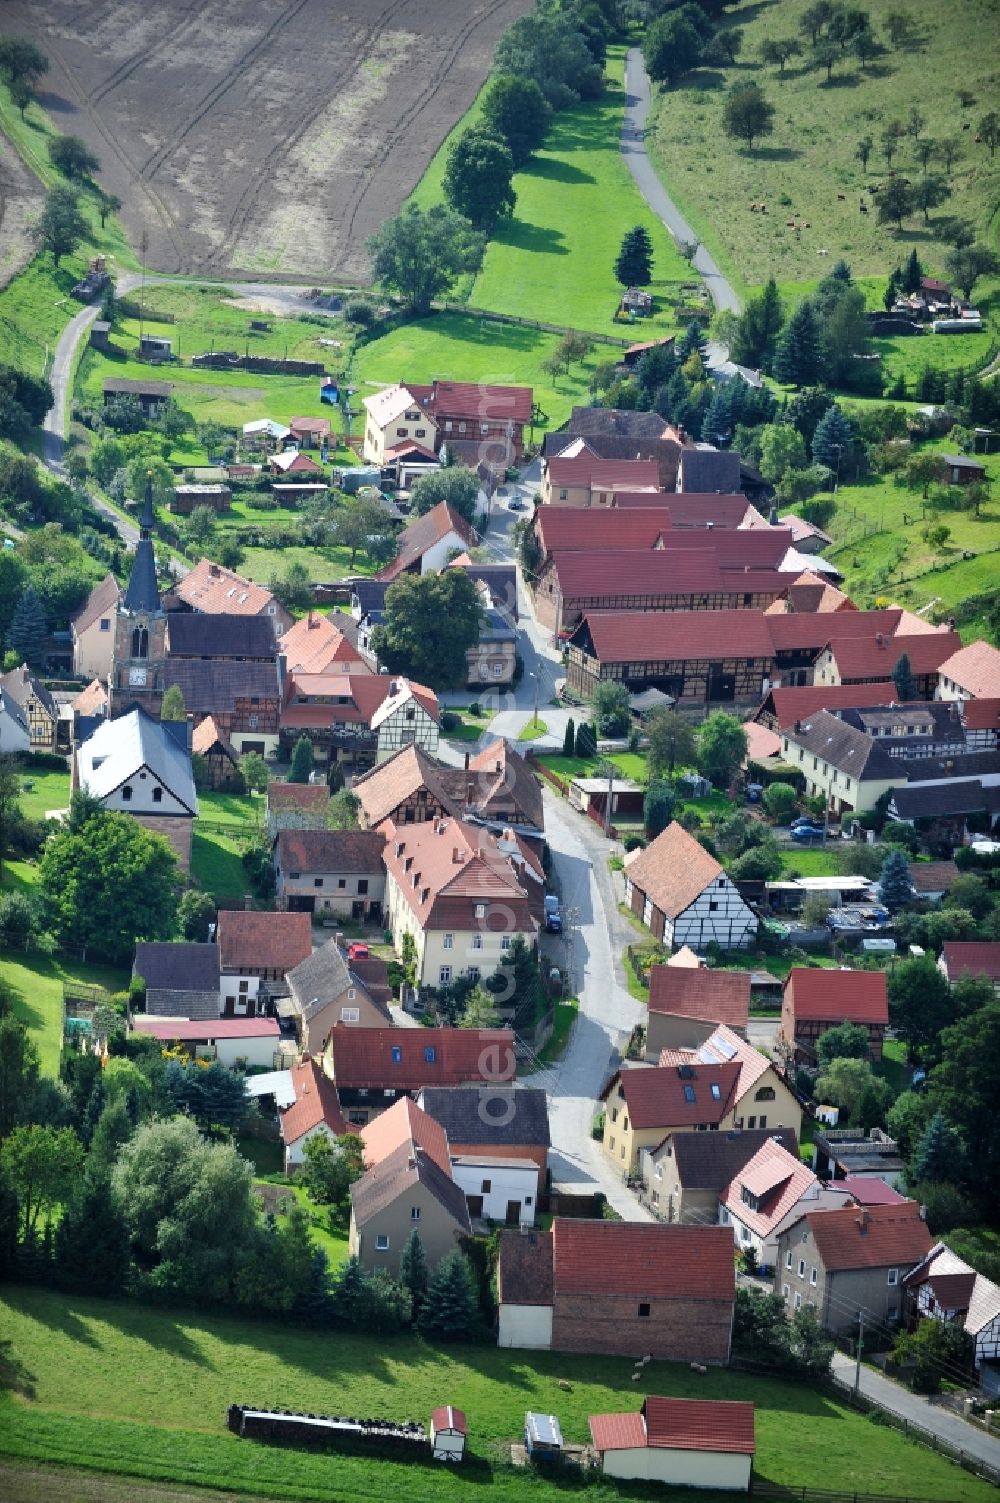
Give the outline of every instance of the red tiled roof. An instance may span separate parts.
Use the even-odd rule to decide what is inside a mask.
[[[308,830],[290,829],[279,832],[277,843],[278,858],[283,872],[329,872],[357,874],[375,873],[381,876],[384,839],[376,830]]]
[[[791,1002],[793,1019],[837,1023],[846,1022],[888,1025],[887,985],[885,972],[793,967],[790,971],[784,987],[784,997]]]
[[[883,679],[892,672],[901,657],[907,655],[913,674],[929,674],[937,671],[955,651],[961,640],[957,632],[944,632],[905,637],[851,639],[835,642],[831,650],[841,679],[878,677]],[[826,621],[840,619],[839,614],[821,618]],[[845,613],[843,619],[848,619],[850,613]]]
[[[901,1204],[906,1198],[885,1181],[880,1179],[849,1175],[837,1182],[837,1188],[846,1190],[860,1205],[892,1205]]]
[[[968,1273],[946,1274],[931,1274],[927,1280],[939,1305],[946,1310],[963,1311],[967,1310],[975,1287],[977,1276],[971,1269]]]
[[[808,1213],[805,1217],[826,1272],[897,1266],[914,1266],[932,1248],[933,1240],[914,1200],[908,1200],[899,1205],[883,1206],[879,1205],[861,1209],[854,1207]]]
[[[918,895],[948,890],[961,873],[953,860],[941,860],[939,861],[913,861],[910,866],[911,883]]]
[[[121,589],[114,575],[109,571],[100,583],[93,588],[84,603],[71,619],[70,624],[73,634],[77,637],[103,615],[110,615],[115,611],[121,597]]]
[[[350,1130],[342,1114],[336,1089],[317,1062],[308,1056],[291,1070],[296,1099],[294,1104],[282,1113],[280,1125],[282,1138],[287,1147],[307,1132],[324,1122],[335,1135],[340,1136]]]
[[[458,1085],[483,1081],[494,1084],[513,1080],[517,1076],[512,1033],[509,1029],[475,1030],[452,1028],[367,1028],[353,1027],[336,1028],[332,1036],[334,1078],[339,1088],[395,1088],[403,1092],[433,1085]],[[393,1058],[393,1049],[401,1051],[398,1061]],[[434,1058],[428,1061],[427,1052],[433,1051]]]
[[[775,651],[786,651],[810,649],[820,650],[829,643],[857,637],[862,637],[874,640],[878,632],[890,637],[898,625],[901,613],[897,608],[880,611],[850,611],[826,613],[795,612],[768,615],[768,626]],[[888,666],[882,678],[889,678]]]
[[[763,762],[770,758],[781,756],[781,739],[777,734],[758,722],[751,720],[743,722],[744,732],[747,738],[747,762]]]
[[[331,423],[328,418],[320,417],[302,416],[304,417],[292,417],[289,423],[290,433],[302,432],[329,436],[331,432]]]
[[[321,810],[330,801],[329,789],[325,783],[311,784],[297,784],[278,782],[270,782],[267,791],[267,800],[269,809]]]
[[[634,1449],[649,1447],[754,1455],[754,1404],[744,1402],[678,1399],[650,1396],[645,1399],[641,1412],[595,1415],[588,1418],[593,1445],[600,1451]]]
[[[235,766],[237,758],[228,736],[218,725],[212,716],[206,716],[195,729],[192,736],[191,748],[193,753],[201,755],[209,755],[217,745]]]
[[[675,820],[646,847],[629,853],[625,859],[624,867],[626,879],[643,892],[668,918],[675,919],[688,908],[705,889],[724,875],[722,867],[698,841]]]
[[[277,1040],[280,1033],[279,1025],[274,1018],[222,1018],[202,1020],[165,1019],[137,1014],[132,1025],[133,1031],[166,1041],[194,1042],[211,1039],[233,1039],[271,1037]]]
[[[967,730],[975,730],[986,729],[995,731],[1000,729],[1000,698],[982,697],[964,701],[961,706],[960,713],[963,724]]]
[[[995,983],[1000,980],[1000,942],[971,942],[945,941],[943,948],[943,956],[947,977],[952,983],[961,976],[987,975]]]
[[[361,661],[359,651],[330,617],[312,611],[295,623],[281,637],[281,651],[285,657],[288,671],[302,673],[324,673],[334,662]]]
[[[392,581],[419,561],[428,550],[452,532],[468,548],[478,547],[479,537],[475,530],[456,512],[445,501],[441,501],[428,512],[409,523],[399,535],[397,557],[377,573],[375,578],[385,581]]]
[[[389,820],[380,827],[386,838],[384,857],[386,868],[423,929],[448,930],[502,929],[532,936],[538,926],[528,907],[528,895],[509,856],[499,849],[495,835],[482,828],[451,817],[396,828]],[[478,906],[486,911],[477,916]]]
[[[722,570],[766,569],[777,568],[791,545],[790,529],[779,527],[765,527],[713,532],[713,541]],[[677,528],[671,536],[670,546],[676,548],[702,546],[704,540],[700,531],[689,531]],[[790,584],[795,576],[789,575],[786,582]]]
[[[464,1412],[449,1405],[436,1408],[432,1411],[431,1421],[434,1431],[455,1430],[464,1435],[467,1431],[467,1419]]]
[[[660,491],[658,462],[653,459],[601,459],[586,450],[578,455],[570,458],[556,456],[545,462],[551,487],[572,487],[590,484],[591,488],[640,490],[646,488],[653,492]]]
[[[869,708],[897,703],[898,697],[894,682],[889,680],[869,684],[829,686],[815,685],[774,688],[769,693],[778,725],[782,730],[791,727],[797,720],[807,718],[823,709],[834,710],[842,708]]]
[[[222,970],[231,972],[258,969],[289,971],[312,953],[312,932],[310,915],[306,913],[282,912],[261,912],[220,910],[218,917],[218,943]]]
[[[575,506],[553,504],[539,507],[536,513],[535,527],[544,555],[551,553],[584,552],[605,553],[610,550],[629,550],[652,549],[660,536],[671,527],[671,512],[664,502],[674,497],[646,495],[658,502],[656,509],[644,509],[638,512],[601,508],[582,509]]]
[[[796,1155],[792,1155],[780,1144],[772,1140],[763,1145],[720,1195],[720,1203],[726,1206],[732,1218],[748,1226],[760,1237],[768,1237],[817,1181],[816,1174]],[[743,1200],[743,1188],[758,1201],[756,1209]]]
[[[977,640],[964,647],[959,647],[940,664],[939,672],[976,698],[1000,698],[1000,650],[982,640]]]
[[[195,567],[174,585],[174,595],[200,612],[215,614],[261,615],[270,613],[270,606],[276,606],[275,613],[284,618],[285,614],[281,607],[277,606],[271,591],[207,559],[201,559]]]
[[[738,1062],[712,1063],[686,1063],[630,1068],[619,1071],[603,1092],[605,1100],[620,1082],[631,1124],[634,1130],[661,1129],[666,1133],[669,1129],[719,1123],[732,1107],[742,1068]],[[694,1093],[694,1100],[689,1100],[686,1091]]]
[[[556,1294],[652,1296],[658,1298],[733,1300],[735,1289],[732,1228],[569,1219],[556,1218],[552,1227],[554,1284]]]
[[[670,527],[706,532],[740,529],[751,507],[744,494],[687,492],[662,494],[639,492],[617,491],[614,500],[614,509],[618,511],[646,511],[654,507],[661,509],[666,501]]]
[[[361,1131],[365,1165],[370,1167],[380,1162],[406,1142],[413,1149],[420,1148],[430,1156],[446,1174],[451,1175],[451,1166],[447,1136],[441,1126],[408,1097],[403,1097],[395,1102],[393,1106],[369,1122]]]
[[[108,704],[108,694],[106,686],[100,679],[95,678],[71,700],[71,708],[80,716],[95,716],[104,713]],[[193,744],[193,751],[201,750],[198,745]],[[199,726],[194,733],[197,740]]]
[[[702,549],[674,552],[669,550],[613,551],[607,555],[576,552],[555,554],[554,561],[562,595],[566,598],[621,594],[634,596],[652,594],[670,595],[722,591],[725,586],[713,549],[706,547]]]
[[[416,400],[439,420],[461,418],[496,423],[508,420],[523,424],[530,423],[533,410],[533,389],[529,387],[480,383],[469,383],[435,380],[430,388],[404,383]],[[429,400],[424,402],[424,393],[429,393]]]
[[[668,1013],[722,1023],[737,1029],[745,1029],[748,1021],[750,997],[750,972],[681,968],[657,964],[649,970],[649,1012]]]
[[[770,661],[773,656],[772,640],[765,617],[761,611],[728,609],[715,611],[646,612],[640,611],[588,612],[586,622],[597,659],[603,663],[625,663],[641,661],[701,661],[736,656]]]

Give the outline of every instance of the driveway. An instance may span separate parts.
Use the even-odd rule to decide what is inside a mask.
[[[671,199],[650,161],[645,147],[644,134],[651,103],[651,85],[640,48],[634,47],[627,52],[625,75],[626,102],[621,139],[622,155],[645,201],[678,242],[698,245],[692,264],[704,281],[716,308],[740,312],[740,300],[712,257]],[[720,354],[725,359],[725,352],[718,346],[710,355]]]
[[[564,962],[571,985],[580,998],[580,1010],[561,1061],[528,1079],[531,1085],[542,1085],[548,1094],[551,1137],[550,1163],[554,1182],[579,1194],[603,1191],[611,1205],[627,1220],[646,1221],[653,1219],[628,1190],[590,1134],[598,1094],[642,1010],[619,982],[612,937],[618,912],[606,908],[611,885],[601,882],[592,849],[580,838],[577,819],[558,798],[544,790],[546,832],[567,924]]]
[[[863,1395],[876,1401],[887,1409],[992,1467],[1000,1467],[1000,1442],[924,1397],[913,1394],[862,1363],[859,1389]],[[833,1371],[837,1378],[853,1387],[856,1361],[838,1350],[833,1357]]]

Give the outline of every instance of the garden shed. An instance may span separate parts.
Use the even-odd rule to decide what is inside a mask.
[[[524,1435],[527,1452],[536,1461],[554,1460],[559,1458],[563,1451],[563,1439],[559,1422],[557,1416],[529,1411],[525,1415]]]
[[[433,1459],[455,1462],[462,1460],[465,1452],[467,1437],[467,1422],[465,1412],[448,1405],[434,1409],[432,1414],[430,1435]]]

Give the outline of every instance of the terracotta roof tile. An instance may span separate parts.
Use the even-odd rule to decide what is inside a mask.
[[[419,1183],[431,1193],[459,1230],[467,1234],[471,1231],[467,1202],[463,1192],[451,1177],[450,1168],[443,1170],[428,1153],[412,1152],[412,1145],[406,1141],[367,1171],[365,1175],[351,1186],[351,1197],[354,1217],[360,1227]]]
[[[630,1413],[614,1413],[591,1415],[588,1420],[592,1443],[598,1451],[637,1449],[645,1448],[647,1444],[646,1426],[642,1412]]]
[[[602,1094],[604,1099],[620,1084],[633,1130],[662,1129],[665,1133],[677,1128],[717,1124],[733,1109],[742,1067],[737,1063],[692,1063],[685,1054],[680,1063],[625,1069],[618,1072]]]
[[[311,784],[297,784],[278,782],[273,782],[268,785],[267,798],[269,810],[308,810],[323,811],[329,802],[329,790],[325,783]]]
[[[960,713],[963,724],[967,730],[978,730],[982,729],[997,731],[1000,727],[1000,698],[982,697],[964,701],[960,709]]]
[[[782,687],[774,687],[765,701],[772,704],[779,729],[785,729],[794,725],[795,721],[805,719],[824,709],[832,711],[842,708],[864,708],[897,703],[898,696],[894,683],[888,680],[858,685]]]
[[[914,1265],[931,1249],[932,1239],[915,1201],[906,1201],[899,1205],[862,1208],[853,1207],[808,1213],[805,1217],[827,1273],[859,1269]]]
[[[270,614],[269,608],[276,604],[272,593],[264,587],[241,577],[236,573],[206,559],[202,560],[174,586],[174,594],[196,610],[212,614],[230,614],[247,615]],[[283,619],[285,615],[280,606],[276,608]]]
[[[517,1076],[512,1034],[509,1029],[471,1030],[452,1028],[368,1028],[346,1027],[335,1030],[332,1039],[334,1078],[340,1088],[394,1088],[405,1092],[433,1085],[460,1085],[479,1082],[498,1084],[510,1082]]]
[[[773,656],[772,640],[763,612],[751,609],[725,609],[708,611],[600,611],[588,613],[584,624],[576,630],[582,636],[588,632],[593,643],[596,656],[602,663],[628,663],[636,661],[704,661],[732,656],[770,661]]]
[[[101,582],[91,591],[83,605],[71,619],[70,623],[73,633],[78,636],[103,615],[109,615],[115,611],[121,598],[121,589],[113,574],[109,571]]]
[[[533,1231],[522,1233],[518,1231],[506,1230],[501,1233],[498,1266],[498,1286],[501,1302],[506,1304],[551,1307],[553,1300],[553,1240],[551,1232]]]
[[[536,512],[535,529],[544,554],[577,552],[605,554],[613,550],[652,549],[661,535],[671,527],[670,511],[665,504],[667,497],[656,497],[662,504],[655,510],[644,508],[640,511],[594,508],[586,509],[556,504],[539,507]]]
[[[881,642],[872,637],[837,641],[831,651],[841,679],[884,678],[890,676],[902,656],[908,656],[913,674],[928,674],[938,671],[943,663],[954,653],[961,640],[956,631],[915,636],[883,638]]]
[[[195,727],[192,737],[192,754],[207,756],[218,746],[224,755],[228,757],[235,767],[237,761],[237,757],[227,734],[220,729],[213,717],[209,714]]]
[[[445,502],[441,501],[428,512],[409,523],[399,535],[397,558],[377,573],[376,579],[391,581],[417,563],[430,548],[447,536],[450,532],[455,534],[468,549],[479,545],[479,536],[467,522]]]
[[[593,1445],[600,1451],[651,1447],[753,1455],[755,1451],[753,1403],[734,1401],[692,1400],[651,1396],[645,1399],[641,1412],[598,1415],[588,1417]]]
[[[893,1205],[902,1203],[906,1198],[884,1180],[862,1176],[847,1175],[844,1179],[837,1181],[837,1187],[846,1190],[859,1205]]]
[[[689,1189],[707,1189],[721,1192],[767,1141],[779,1143],[794,1157],[798,1156],[798,1141],[796,1133],[790,1129],[752,1129],[702,1133],[685,1131],[675,1133],[669,1139],[678,1177],[682,1186]]]
[[[75,714],[86,717],[101,715],[106,712],[109,700],[107,689],[100,679],[95,678],[70,701],[71,707]]]
[[[429,391],[429,399],[425,405],[438,422],[450,418],[463,418],[496,423],[511,420],[520,424],[530,423],[533,411],[533,391],[531,387],[473,382],[466,383],[451,381],[435,380],[430,388],[410,384],[408,389],[418,400],[422,400],[423,394]]]
[[[272,1038],[277,1049],[280,1036],[280,1026],[274,1018],[258,1017],[201,1019],[161,1018],[136,1014],[132,1026],[133,1031],[164,1041],[195,1042],[212,1039],[229,1039]]]
[[[284,913],[220,910],[218,917],[218,940],[221,968],[225,971],[256,969],[270,969],[287,972],[312,953],[312,932],[310,915],[306,913]]]
[[[670,919],[674,919],[684,912],[706,888],[723,874],[723,867],[678,822],[672,822],[651,844],[625,856],[625,876],[637,887]]]
[[[568,599],[583,596],[601,597],[612,594],[629,596],[666,595],[721,591],[726,588],[713,550],[707,547],[699,550],[681,550],[611,551],[608,555],[576,552],[554,554],[553,562],[562,595]]]
[[[750,997],[750,972],[679,968],[657,965],[650,969],[649,1011],[674,1014],[724,1023],[733,1028],[745,1029],[748,1021]]]
[[[762,1146],[746,1166],[736,1174],[719,1199],[732,1216],[762,1237],[768,1237],[818,1179],[812,1170],[797,1157],[772,1140]],[[759,1201],[756,1209],[744,1201],[742,1194],[744,1189]]]
[[[352,792],[359,798],[366,823],[373,827],[390,817],[400,805],[423,788],[447,810],[457,812],[457,769],[448,768],[437,762],[416,744],[410,744],[356,779],[352,785]]]
[[[879,631],[890,638],[898,626],[901,614],[898,609],[877,611],[853,611],[826,613],[795,612],[768,615],[768,626],[775,652],[814,649],[818,652],[829,643],[860,637],[874,640]],[[888,664],[881,678],[889,678]]]
[[[428,1154],[446,1174],[451,1175],[451,1165],[447,1135],[442,1127],[409,1097],[403,1097],[367,1124],[360,1133],[364,1148],[364,1160],[367,1167],[372,1167],[396,1151],[403,1144],[409,1144],[411,1155],[416,1147]]]
[[[888,1025],[887,985],[885,972],[860,971],[819,968],[793,967],[785,983],[784,998],[791,1002],[793,1019],[827,1022],[838,1024],[844,1021]]]
[[[569,458],[558,456],[546,461],[548,478],[552,488],[588,485],[595,488],[659,491],[660,486],[659,467],[654,459],[601,459],[586,451],[577,456]]]
[[[495,811],[512,799],[514,806],[513,822],[541,829],[545,826],[541,787],[524,757],[504,739],[495,739],[470,758],[469,769],[473,775],[473,796],[470,807],[483,817],[500,817]]]
[[[683,1299],[706,1298],[732,1301],[735,1289],[732,1228],[565,1219],[556,1217],[552,1228],[554,1289],[557,1295],[631,1295]]]
[[[982,640],[977,640],[964,647],[959,647],[948,657],[940,663],[939,672],[975,698],[1000,698],[1000,650]]]
[[[333,663],[362,661],[359,650],[332,617],[310,611],[307,615],[294,623],[281,637],[280,645],[289,672],[320,673],[329,670]]]
[[[375,830],[311,830],[290,829],[279,832],[277,843],[277,855],[282,869],[286,874],[292,871],[311,872],[317,871],[358,874],[381,873],[384,838]]]
[[[496,839],[489,831],[453,818],[448,818],[395,828],[389,820],[381,827],[386,836],[384,859],[386,868],[423,929],[492,930],[497,927],[532,936],[539,926],[529,910],[528,894],[509,856],[499,849]]]
[[[916,893],[921,894],[947,890],[959,876],[959,869],[953,860],[943,860],[926,862],[914,861],[910,864],[911,881]]]
[[[309,1056],[291,1070],[292,1082],[296,1098],[294,1104],[282,1113],[280,1125],[282,1138],[287,1147],[321,1123],[325,1123],[332,1133],[339,1136],[350,1130],[342,1114],[336,1089],[317,1062]]]
[[[975,942],[945,941],[943,948],[943,958],[948,979],[952,982],[963,976],[986,975],[996,983],[1000,980],[1000,942]]]

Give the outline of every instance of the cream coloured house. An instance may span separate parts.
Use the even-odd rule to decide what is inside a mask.
[[[420,405],[405,386],[393,385],[364,399],[366,414],[363,456],[368,463],[383,466],[386,462],[386,455],[403,444],[419,444],[433,455],[436,445],[437,428],[434,419]]]
[[[386,915],[397,951],[402,952],[404,936],[411,935],[416,953],[416,985],[443,988],[462,975],[474,981],[494,975],[517,936],[533,947],[538,936],[544,878],[539,861],[516,837],[498,839],[489,831],[453,818],[397,827],[389,820],[379,828],[386,837]]]
[[[88,679],[98,678],[105,682],[111,673],[114,644],[114,630],[116,614],[121,595],[121,590],[113,574],[109,572],[105,577],[90,593],[86,601],[70,622],[73,650],[73,672],[78,677]]]

